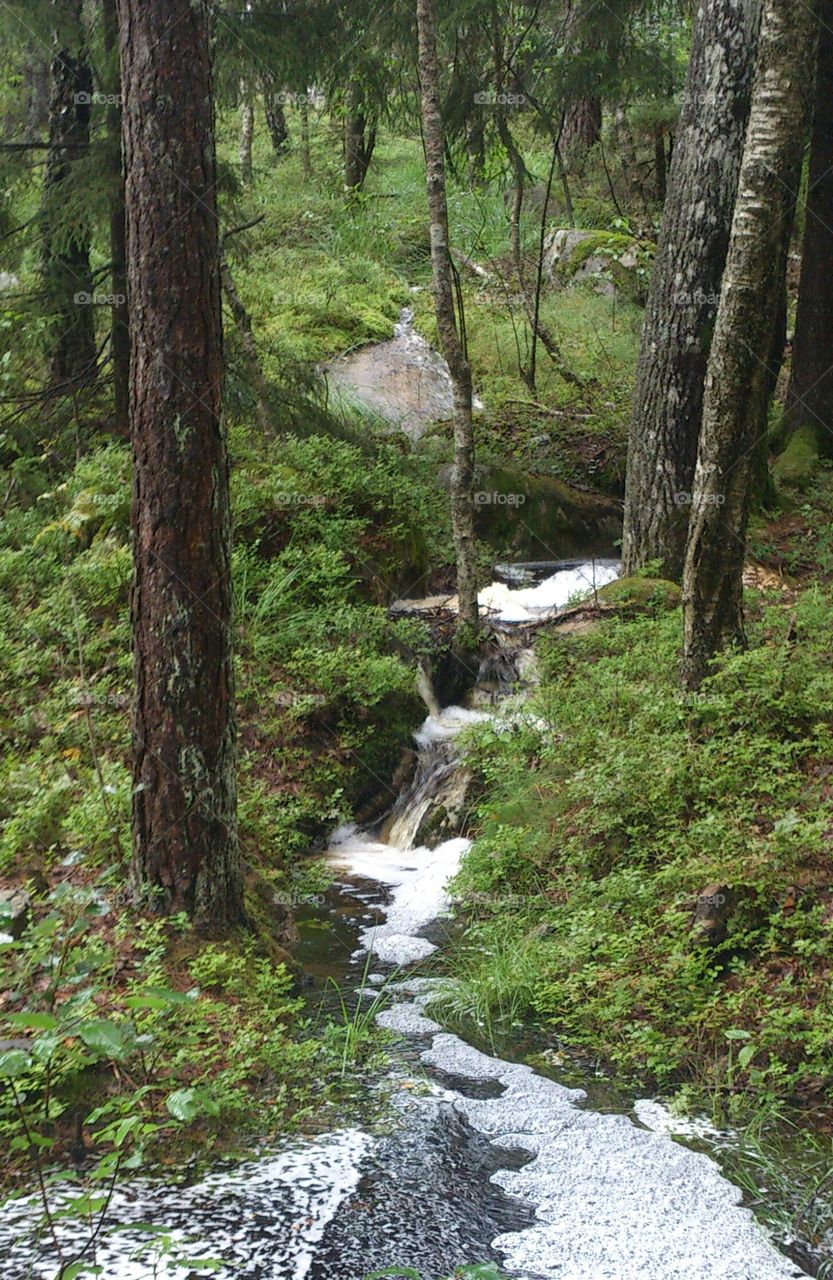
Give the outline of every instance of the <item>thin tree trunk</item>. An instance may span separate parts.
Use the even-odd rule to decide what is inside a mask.
[[[118,60],[118,19],[116,0],[104,0],[103,22],[105,50],[110,60],[108,80],[113,101],[107,105],[107,130],[108,162],[111,173],[110,206],[110,237],[111,279],[113,298],[111,328],[111,351],[113,371],[115,427],[127,429],[129,420],[129,378],[130,344],[127,298],[126,229],[125,188],[122,162],[120,93],[121,83]]]
[[[80,7],[75,11],[79,48],[74,53],[64,48],[52,62],[49,116],[49,149],[45,172],[42,199],[43,251],[43,274],[47,305],[55,317],[50,332],[50,384],[56,390],[67,390],[94,380],[97,360],[90,252],[90,225],[83,215],[67,213],[78,205],[74,188],[79,163],[89,151],[91,97],[93,89],[92,73],[81,47]]]
[[[833,290],[830,282],[833,269],[833,30],[826,20],[820,27],[813,124],[800,279],[791,372],[786,402],[786,418],[791,429],[808,426],[816,437],[820,451],[828,457],[833,454],[833,370],[830,363],[833,350]]]
[[[134,457],[133,529],[134,577],[131,600],[136,684],[134,719],[133,865],[135,881],[161,910],[189,912],[198,926],[224,925],[242,917],[242,890],[236,815],[236,735],[233,673],[228,463],[221,411],[223,372],[220,281],[208,0],[118,0],[123,81],[131,344],[131,428]]]
[[[358,85],[352,82],[348,91],[347,110],[344,127],[344,184],[347,193],[359,191],[364,179],[363,163],[365,118],[361,110],[361,93]]]
[[[266,436],[275,434],[269,406],[269,385],[264,373],[249,314],[238,292],[222,247],[220,253],[221,283],[233,317],[254,393],[257,418],[261,432]]]
[[[27,96],[26,119],[24,141],[37,142],[48,122],[48,108],[50,91],[49,84],[49,65],[37,43],[29,51],[29,60],[24,74]]]
[[[244,185],[251,185],[253,178],[253,159],[252,155],[254,131],[254,95],[253,88],[250,82],[243,79],[240,86],[241,101],[240,106],[240,135],[239,158],[241,181]]]
[[[451,489],[451,512],[457,563],[457,581],[460,623],[475,633],[478,627],[477,566],[473,498],[474,468],[474,439],[472,415],[472,382],[471,371],[455,317],[453,264],[450,256],[448,214],[446,193],[444,132],[440,109],[436,0],[416,0],[419,49],[419,71],[422,122],[426,160],[431,253],[436,317],[441,347],[449,368],[453,386],[455,455]]]
[[[681,581],[709,345],[728,245],[748,114],[761,0],[705,0],[698,11],[668,192],[645,315],[631,422],[627,469],[623,547],[625,574],[658,560],[661,576]]]
[[[262,89],[265,118],[275,156],[282,156],[288,150],[289,134],[281,91],[264,76],[262,83]]]
[[[306,99],[301,102],[300,110],[301,120],[301,147],[302,171],[305,178],[309,178],[312,173],[309,126],[309,104]]]
[[[641,207],[645,234],[649,233],[653,224],[653,213],[637,153],[631,128],[624,106],[620,105],[615,112],[616,131],[621,155],[623,172],[627,188],[638,196]]]
[[[720,649],[743,640],[742,581],[753,464],[769,377],[768,367],[786,265],[785,220],[790,217],[794,201],[793,187],[803,147],[808,101],[805,83],[807,67],[813,65],[817,22],[813,9],[802,0],[765,0],[759,58],[730,243],[707,374],[683,586],[684,638],[682,677],[686,688],[696,689],[707,674],[711,660]]]

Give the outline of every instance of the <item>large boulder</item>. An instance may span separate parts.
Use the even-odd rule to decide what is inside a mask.
[[[596,292],[609,296],[617,293],[630,300],[644,305],[654,248],[653,244],[622,233],[572,228],[552,230],[545,240],[544,253],[544,270],[546,278],[558,288],[589,281]]]

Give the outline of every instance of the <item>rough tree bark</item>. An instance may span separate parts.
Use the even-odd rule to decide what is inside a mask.
[[[344,138],[345,189],[348,193],[360,191],[366,178],[376,141],[376,128],[369,125],[363,105],[361,86],[354,80],[350,85],[348,91]]]
[[[108,91],[114,100],[107,105],[107,132],[108,166],[110,170],[110,243],[112,292],[114,296],[111,325],[111,351],[113,370],[115,427],[127,429],[129,420],[129,377],[130,343],[127,300],[126,225],[125,192],[121,141],[120,74],[118,62],[118,17],[115,0],[104,0],[103,25],[105,49],[110,58]]]
[[[808,105],[807,67],[813,65],[817,24],[813,9],[802,0],[765,0],[760,51],[729,248],[707,373],[683,585],[684,638],[682,674],[684,686],[695,690],[707,674],[711,660],[720,649],[743,640],[742,578],[755,449],[770,375],[768,367],[786,265],[784,225],[794,206],[793,186],[803,146]]]
[[[300,127],[301,145],[302,171],[305,178],[310,178],[312,171],[309,125],[309,103],[305,97],[301,102],[300,107],[301,129]]]
[[[790,428],[807,427],[813,432],[821,454],[833,456],[833,368],[830,361],[833,348],[833,291],[830,286],[830,274],[833,267],[833,30],[827,21],[820,25],[813,122],[800,280],[791,373],[786,402],[786,418]]]
[[[631,421],[627,469],[623,547],[624,572],[630,573],[651,561],[660,561],[662,576],[681,581],[702,407],[703,386],[710,340],[728,245],[748,112],[761,0],[701,0],[696,19],[679,128],[670,171],[667,197],[646,310]]]
[[[240,131],[239,158],[241,181],[244,185],[251,185],[253,178],[253,160],[252,155],[254,131],[254,94],[253,87],[248,80],[242,79],[240,85]]]
[[[282,156],[288,149],[289,135],[284,106],[280,88],[268,76],[264,76],[261,83],[265,118],[275,156]]]
[[[242,918],[242,891],[236,815],[236,734],[233,685],[228,464],[221,414],[223,363],[212,88],[208,32],[209,0],[118,0],[123,81],[131,344],[131,428],[134,458],[133,512],[134,576],[131,601],[135,663],[133,847],[134,879],[162,910],[189,912],[198,926],[222,925]]]
[[[473,497],[474,467],[474,442],[472,412],[472,376],[455,315],[453,266],[450,254],[445,174],[445,142],[440,106],[436,0],[416,0],[419,50],[419,73],[423,134],[426,160],[431,252],[435,307],[441,349],[449,367],[453,387],[455,456],[451,487],[451,513],[456,555],[460,623],[475,633],[478,625],[477,581]]]
[[[79,164],[89,151],[91,98],[93,89],[92,73],[81,47],[80,6],[75,7],[79,46],[74,52],[63,48],[52,61],[49,112],[49,149],[44,178],[41,213],[43,232],[42,266],[47,305],[55,316],[50,333],[50,386],[56,390],[70,389],[92,381],[96,373],[96,352],[92,280],[90,264],[90,226],[85,216],[78,211],[77,193],[74,189]]]
[[[582,172],[588,153],[598,142],[601,136],[602,120],[602,106],[600,98],[596,96],[588,96],[575,99],[567,103],[562,140],[562,149],[569,168],[574,171]]]

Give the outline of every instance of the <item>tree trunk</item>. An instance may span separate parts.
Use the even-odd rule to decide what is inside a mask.
[[[24,140],[31,142],[39,141],[43,130],[48,124],[48,108],[50,92],[49,81],[49,65],[38,44],[29,49],[29,59],[24,75],[27,97],[25,132]]]
[[[54,317],[50,335],[50,385],[55,391],[71,389],[92,381],[96,374],[96,351],[92,279],[90,265],[90,228],[85,216],[67,212],[77,206],[75,187],[78,163],[88,155],[90,134],[90,107],[93,84],[91,71],[83,52],[63,49],[52,62],[49,116],[49,145],[42,195],[43,274],[47,306]],[[80,47],[80,9],[77,15]]]
[[[254,94],[252,85],[245,78],[240,85],[241,102],[240,107],[240,136],[239,157],[241,181],[244,185],[251,185],[253,178],[253,160],[252,155],[254,131]]]
[[[134,458],[133,528],[134,576],[131,601],[135,664],[133,846],[134,880],[161,910],[189,912],[198,926],[222,925],[242,918],[242,894],[236,811],[236,737],[232,652],[228,464],[221,412],[223,369],[220,281],[212,91],[208,30],[208,0],[118,0],[123,78],[131,351],[130,411]]]
[[[263,435],[269,437],[274,431],[269,405],[269,385],[265,375],[256,342],[250,316],[239,294],[222,248],[220,252],[220,267],[222,288],[232,314],[254,394],[258,424]]]
[[[109,91],[114,100],[107,107],[107,133],[108,163],[110,170],[110,242],[112,294],[111,351],[113,371],[115,427],[127,429],[129,421],[129,377],[130,343],[127,302],[126,227],[125,192],[121,142],[120,75],[118,61],[118,17],[115,0],[104,0],[103,23],[105,50],[109,57],[108,76]]]
[[[562,137],[562,149],[569,169],[580,173],[583,169],[588,153],[600,140],[602,123],[602,106],[600,98],[596,96],[588,96],[574,99],[567,104]]]
[[[262,87],[265,118],[275,156],[282,156],[288,149],[289,134],[281,91],[264,76]]]
[[[685,687],[695,690],[708,673],[710,661],[721,648],[743,640],[742,581],[754,455],[769,378],[768,367],[786,265],[785,223],[794,201],[793,187],[803,147],[808,98],[805,86],[807,67],[813,65],[817,24],[813,9],[802,0],[765,0],[759,59],[728,254],[707,373],[683,586],[684,634],[682,674]]]
[[[800,280],[790,379],[786,402],[786,418],[790,428],[809,427],[816,436],[820,451],[829,457],[833,454],[833,370],[830,362],[833,349],[833,292],[830,285],[830,275],[833,268],[833,31],[826,21],[820,27],[814,110]]]
[[[348,193],[360,191],[366,178],[376,141],[376,128],[369,125],[363,105],[360,85],[353,81],[348,90],[347,113],[345,119],[344,149],[345,161],[345,188]]]
[[[302,171],[305,178],[310,178],[312,171],[309,128],[309,104],[305,98],[300,104],[301,126],[301,145]]]
[[[761,0],[704,0],[697,14],[679,127],[669,178],[669,186],[644,321],[629,440],[623,544],[624,572],[629,574],[651,561],[659,561],[662,576],[681,581],[702,407],[703,390],[710,340],[728,245],[748,114]]]
[[[650,234],[653,226],[653,212],[640,162],[636,150],[633,134],[625,107],[620,104],[615,111],[616,134],[621,156],[623,174],[628,191],[638,196],[641,208],[644,234]]]
[[[431,252],[435,307],[440,344],[449,368],[453,387],[455,456],[451,488],[451,512],[456,554],[460,624],[475,633],[478,625],[476,545],[474,529],[473,487],[474,479],[474,441],[472,415],[472,381],[471,372],[455,316],[453,267],[450,255],[448,215],[446,192],[444,132],[440,109],[436,0],[416,0],[419,49],[419,75],[423,132],[426,160]]]

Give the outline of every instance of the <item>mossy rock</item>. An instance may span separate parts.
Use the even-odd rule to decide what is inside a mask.
[[[556,478],[531,474],[519,468],[504,466],[479,467],[475,483],[476,533],[500,554],[528,560],[567,560],[592,556],[613,557],[617,556],[616,543],[621,535],[621,505],[618,500],[599,494],[575,489]]]
[[[816,428],[809,424],[804,424],[793,432],[784,450],[773,464],[773,475],[777,485],[801,491],[807,488],[816,475],[819,452],[818,434]]]
[[[638,577],[633,576],[619,579],[600,588],[597,593],[599,599],[609,604],[635,609],[658,605],[668,609],[676,608],[680,604],[681,590],[677,584],[669,580]]]
[[[545,261],[545,271],[554,285],[563,288],[583,280],[593,283],[598,291],[611,294],[617,292],[631,301],[642,304],[645,300],[655,246],[651,241],[640,241],[622,233],[598,230],[562,229],[552,232],[548,240]]]

